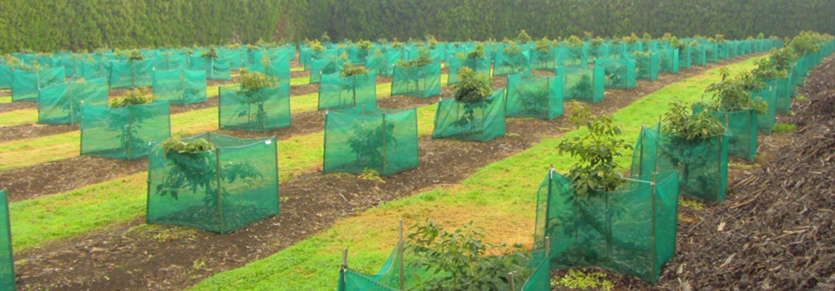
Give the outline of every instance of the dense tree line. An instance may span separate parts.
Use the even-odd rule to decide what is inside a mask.
[[[0,52],[18,51],[25,48],[38,51],[75,50],[103,47],[188,46],[266,40],[316,38],[326,31],[335,39],[421,38],[427,34],[436,34],[440,40],[480,40],[515,36],[519,29],[525,29],[533,36],[563,37],[588,31],[600,36],[616,36],[647,32],[657,37],[667,32],[682,36],[724,34],[730,38],[742,38],[762,32],[768,35],[791,36],[802,30],[835,33],[835,1],[829,0],[458,0],[454,1],[434,0],[108,0],[2,0],[0,4]]]

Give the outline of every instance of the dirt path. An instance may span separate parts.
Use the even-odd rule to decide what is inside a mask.
[[[281,214],[254,224],[233,233],[223,236],[176,227],[141,228],[125,232],[128,227],[140,224],[141,219],[117,228],[46,246],[40,250],[19,254],[17,267],[20,285],[30,289],[93,290],[180,290],[214,274],[239,267],[277,252],[327,228],[337,220],[385,202],[402,198],[432,185],[457,183],[482,167],[529,148],[544,138],[551,138],[567,132],[568,125],[564,117],[550,121],[512,118],[507,121],[507,136],[483,143],[436,140],[425,137],[420,139],[420,167],[385,178],[385,182],[363,180],[348,174],[311,175],[281,185]],[[689,70],[683,70],[679,75],[664,75],[656,82],[639,81],[637,88],[629,90],[607,90],[606,99],[592,107],[597,112],[613,112],[665,86],[702,73],[709,69],[743,60],[736,59]]]

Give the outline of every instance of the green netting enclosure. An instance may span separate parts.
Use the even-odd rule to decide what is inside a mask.
[[[691,46],[690,49],[690,57],[691,65],[705,66],[707,61],[706,56],[706,51],[705,47],[701,45],[696,45],[698,46]]]
[[[394,61],[392,61],[398,59],[393,57],[394,53],[392,52],[385,52],[387,53],[380,52],[380,54],[375,54],[367,57],[365,67],[369,72],[379,76],[387,77],[391,77],[393,73],[393,67]]]
[[[435,63],[426,66],[410,68],[405,68],[401,66],[394,66],[393,80],[391,84],[391,95],[403,95],[424,98],[435,96],[440,94],[441,90],[441,67],[439,63]]]
[[[515,54],[511,54],[509,55],[502,52],[495,53],[493,76],[503,76],[520,73],[526,76],[530,74],[530,54],[526,51],[522,51]]]
[[[14,68],[10,66],[4,64],[0,64],[0,89],[11,89],[13,84],[13,72]]]
[[[80,62],[77,69],[81,78],[87,79],[108,78],[110,77],[111,62],[104,60],[98,60],[94,61],[88,61]]]
[[[556,48],[551,48],[546,52],[538,50],[530,50],[530,66],[531,70],[538,70],[553,71],[557,66],[558,54],[562,51]]]
[[[202,70],[206,72],[206,78],[209,80],[223,80],[228,81],[232,80],[231,71],[233,68],[231,60],[227,58],[210,58],[208,59],[200,57],[192,58],[189,67],[192,70]],[[234,69],[238,69],[238,67],[234,67]]]
[[[80,129],[81,133],[81,155],[88,155],[130,160],[144,157],[148,155],[150,147],[149,141],[162,141],[170,136],[170,128],[169,103],[164,101],[147,104],[130,106],[119,108],[110,108],[82,105]]]
[[[449,69],[448,80],[447,85],[457,84],[458,80],[458,72],[461,68],[466,67],[471,69],[478,74],[480,74],[489,77],[491,76],[491,60],[488,58],[460,58],[456,56],[451,56],[449,62],[447,65]]]
[[[659,55],[655,53],[649,52],[634,52],[633,55],[635,63],[636,71],[636,79],[641,80],[654,81],[658,79],[659,73]]]
[[[539,187],[537,198],[534,246],[545,244],[545,237],[550,238],[550,269],[558,269],[594,266],[633,276],[654,284],[660,276],[662,266],[675,254],[678,195],[678,174],[674,172],[632,178],[638,180],[611,192],[590,192],[582,196],[573,191],[571,180],[551,170]]]
[[[12,102],[27,101],[34,102],[38,100],[39,90],[64,83],[65,77],[64,68],[63,67],[42,69],[32,71],[20,70],[13,70],[12,98]]]
[[[16,284],[14,265],[13,249],[8,202],[7,194],[5,190],[0,190],[0,291],[12,291],[16,290],[15,284]]]
[[[72,124],[80,122],[82,104],[87,105],[106,107],[108,98],[107,82],[105,78],[90,80],[82,80],[61,84],[40,90],[37,101],[38,117],[38,123],[43,124]]]
[[[564,96],[565,101],[576,100],[588,103],[596,103],[602,101],[604,98],[605,75],[603,66],[596,66],[594,67],[557,67],[555,71],[557,77],[562,78],[565,87]]]
[[[676,49],[660,49],[652,52],[658,55],[658,62],[659,72],[669,73],[670,74],[677,74],[679,71],[679,63],[680,59],[678,53],[680,52]]]
[[[791,96],[792,86],[791,81],[792,75],[790,71],[787,78],[779,79],[776,80],[775,104],[775,108],[776,114],[788,114],[790,109],[791,101]]]
[[[375,171],[381,175],[385,176],[420,166],[419,165],[418,138],[416,109],[389,110],[385,109],[354,108],[338,111],[330,111],[326,113],[325,121],[324,158],[323,172],[328,173],[336,172],[363,173],[366,169]]]
[[[604,68],[605,84],[604,88],[621,89],[630,89],[636,87],[636,68],[635,61],[630,59],[608,59],[606,60],[596,60],[595,67],[599,66]]]
[[[258,61],[251,66],[249,70],[262,73],[270,77],[278,78],[278,86],[286,89],[286,95],[290,95],[291,78],[290,61],[285,57],[277,57],[265,58],[266,55],[259,53],[255,53],[255,56]]]
[[[203,102],[207,101],[206,89],[207,84],[205,71],[192,71],[180,69],[165,71],[153,71],[153,92],[158,101],[167,101],[172,104],[181,105],[185,106],[190,104]]]
[[[152,145],[153,149],[149,157],[149,165],[146,222],[150,224],[167,224],[185,226],[223,234],[231,232],[268,217],[279,214],[279,197],[277,147],[276,138],[272,137],[252,139],[241,139],[217,134],[205,133],[184,140],[203,138],[215,145],[216,150],[198,153],[180,153],[176,151],[164,152],[157,141]]]
[[[767,103],[767,111],[763,114],[757,114],[757,128],[758,132],[767,135],[771,135],[776,124],[776,90],[772,90],[776,87],[776,81],[769,80],[765,82],[768,86],[764,89],[757,92],[750,92],[750,96],[755,99],[758,98]]]
[[[260,132],[291,126],[290,97],[287,83],[276,87],[264,88],[252,91],[242,90],[238,87],[219,87],[219,101],[218,120],[220,129],[238,130]]]
[[[487,141],[505,135],[506,130],[505,117],[506,119],[505,104],[505,90],[501,89],[493,92],[491,96],[483,101],[475,102],[463,102],[457,101],[453,98],[442,99],[438,105],[434,121],[434,130],[431,138],[443,138],[470,141]]]
[[[507,93],[506,112],[507,116],[516,117],[529,117],[550,120],[560,116],[564,114],[563,101],[563,97],[565,89],[563,82],[564,78],[539,75],[532,75],[529,77],[524,77],[518,74],[508,76],[507,83]]]
[[[152,74],[155,61],[153,60],[135,61],[115,61],[111,62],[109,80],[110,88],[115,89],[132,89],[147,86],[151,86],[153,83],[153,78]]]
[[[409,245],[403,242],[399,242],[387,259],[377,274],[366,274],[348,267],[346,259],[340,269],[338,278],[337,291],[389,291],[416,290],[422,283],[434,280],[444,280],[445,274],[436,272],[413,253],[419,246]],[[516,291],[535,291],[550,290],[550,272],[546,252],[540,248],[530,253],[528,257],[518,257],[513,260],[520,263],[526,263],[526,269],[520,274],[514,274],[513,280]],[[490,289],[497,291],[510,291],[508,282],[503,282],[494,289]]]
[[[155,62],[154,69],[159,70],[166,71],[180,69],[187,69],[187,57],[183,54],[164,53],[159,56],[155,58]]]
[[[685,195],[721,204],[725,197],[728,177],[728,144],[730,137],[730,133],[701,140],[689,140],[659,131],[659,125],[651,127],[643,127],[634,149],[631,173],[637,176],[645,176],[649,173],[663,173],[677,171],[679,175],[679,194]]]
[[[319,88],[318,99],[318,110],[333,109],[340,109],[364,106],[368,108],[377,108],[376,81],[376,76],[372,73],[347,77],[342,77],[339,72],[334,74],[322,75]]]
[[[691,48],[689,47],[684,47],[679,49],[678,48],[679,66],[681,68],[689,69],[692,67],[691,52]]]
[[[338,73],[340,72],[345,63],[344,59],[332,57],[328,57],[328,58],[320,60],[315,60],[311,61],[309,83],[313,84],[315,83],[319,83],[322,75],[326,75]]]
[[[709,112],[715,117],[722,122],[732,135],[728,143],[729,152],[729,156],[741,158],[749,161],[753,161],[757,151],[757,112],[752,109],[734,112]],[[694,105],[694,114],[704,110]]]

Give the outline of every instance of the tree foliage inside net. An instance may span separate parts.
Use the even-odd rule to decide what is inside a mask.
[[[101,156],[120,159],[131,160],[147,156],[150,148],[149,141],[162,141],[170,136],[170,130],[169,103],[164,101],[147,104],[130,106],[119,108],[109,108],[83,105],[81,113],[81,155]]]
[[[219,87],[219,108],[218,112],[219,128],[224,129],[260,132],[291,126],[291,119],[290,100],[288,84],[283,84],[273,87],[268,87],[250,91],[241,89],[237,87]]]
[[[372,73],[347,77],[342,77],[340,73],[333,73],[335,74],[322,75],[319,88],[318,101],[318,110],[333,109],[340,109],[365,106],[370,109],[377,108],[376,81],[376,76]]]
[[[463,58],[456,56],[451,56],[447,65],[449,69],[448,80],[447,85],[457,84],[458,80],[458,70],[461,68],[466,67],[471,69],[478,74],[486,76],[491,76],[491,60],[485,57],[477,58],[469,58],[465,57]]]
[[[372,170],[384,176],[414,168],[419,165],[418,144],[417,118],[415,109],[393,110],[365,108],[354,108],[338,111],[330,111],[326,114],[325,125],[324,152],[324,160],[323,171],[327,173],[335,172],[362,173],[367,170]]]
[[[441,68],[439,63],[435,63],[424,66],[409,68],[395,65],[392,84],[391,95],[403,95],[422,98],[432,97],[440,94],[441,82]]]
[[[109,81],[111,89],[130,89],[153,85],[153,76],[152,74],[155,62],[153,59],[147,59],[145,60],[123,61],[115,61],[111,62],[110,69]]]
[[[636,67],[635,60],[629,59],[609,59],[605,60],[595,60],[595,67],[603,67],[605,80],[605,88],[620,89],[630,89],[636,87]]]
[[[80,80],[53,86],[45,89],[40,90],[37,101],[38,117],[38,123],[45,124],[70,124],[79,123],[81,119],[81,110],[82,104],[94,106],[106,107],[108,92],[107,82],[105,78],[100,78],[91,80]]]
[[[507,116],[516,117],[529,117],[550,120],[563,115],[564,111],[563,104],[565,87],[563,83],[564,78],[558,77],[549,77],[538,75],[533,75],[529,77],[524,77],[518,74],[508,76],[507,85],[507,106],[506,110]]]
[[[207,87],[206,71],[193,71],[182,69],[176,69],[167,71],[161,70],[155,70],[153,73],[153,92],[158,101],[168,101],[169,103],[183,106],[195,103],[205,102],[207,99],[206,87]]]
[[[741,158],[749,161],[753,161],[757,151],[757,113],[753,108],[741,111],[733,112],[709,112],[715,117],[722,122],[732,135],[731,136],[728,144],[729,152],[729,156]],[[704,110],[698,106],[694,106],[694,114]]]
[[[575,100],[590,103],[596,103],[602,101],[604,97],[605,75],[603,66],[595,66],[593,67],[557,67],[555,71],[558,78],[562,78],[565,87],[564,96],[565,101]]]
[[[215,150],[193,153],[181,153],[175,150],[165,152],[158,142],[154,142],[149,158],[148,201],[146,222],[150,224],[170,224],[195,228],[223,234],[231,232],[268,217],[279,214],[279,193],[278,180],[277,145],[275,137],[244,139],[209,133],[183,139],[187,141],[204,138],[214,145]]]
[[[494,91],[492,95],[483,101],[475,102],[466,102],[458,101],[453,98],[442,99],[439,103],[436,113],[433,133],[432,138],[443,138],[470,141],[487,141],[505,135],[506,130],[505,117],[505,89]]]

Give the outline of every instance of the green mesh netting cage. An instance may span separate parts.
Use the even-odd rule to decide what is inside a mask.
[[[378,51],[379,52],[368,56],[366,62],[365,67],[369,72],[374,74],[378,76],[387,77],[391,77],[393,73],[393,66],[395,58],[390,55],[394,53]]]
[[[680,52],[676,49],[659,49],[652,52],[658,56],[658,68],[659,72],[667,73],[672,74],[677,74],[679,71],[679,63],[680,59],[678,53]]]
[[[243,90],[238,87],[219,87],[219,101],[218,120],[220,129],[238,130],[260,132],[291,126],[290,96],[287,83],[273,87],[254,90]]]
[[[154,69],[157,70],[166,71],[180,69],[184,69],[188,68],[188,64],[186,55],[181,54],[165,53],[155,58],[155,62]]]
[[[231,60],[227,58],[208,58],[196,57],[191,59],[191,63],[189,65],[189,69],[194,70],[202,70],[206,72],[206,76],[208,80],[223,80],[228,81],[232,80],[231,74],[231,70],[235,69],[239,69],[240,66],[234,67]]]
[[[658,79],[659,71],[659,55],[655,53],[649,52],[634,52],[632,56],[635,62],[636,73],[635,76],[637,80],[654,81]]]
[[[310,67],[311,67],[310,72],[309,83],[314,84],[320,82],[322,75],[328,75],[332,74],[339,73],[345,64],[345,59],[333,57],[329,57],[321,60],[312,60]]]
[[[691,52],[691,47],[687,46],[689,47],[685,47],[678,49],[679,63],[679,67],[682,68],[689,69],[692,67]]]
[[[610,58],[609,55],[609,46],[604,44],[588,44],[586,47],[587,57],[589,60],[606,59]]]
[[[574,47],[568,46],[559,47],[562,51],[558,58],[558,66],[584,66],[588,65],[587,51],[585,46],[578,46]]]
[[[372,73],[347,77],[342,77],[339,72],[334,74],[322,75],[319,88],[318,97],[318,110],[333,109],[340,109],[365,106],[368,108],[377,108],[376,81],[376,76]]]
[[[544,244],[545,238],[550,238],[550,266],[551,270],[579,267],[598,267],[633,276],[653,284],[657,282],[663,265],[675,254],[678,195],[678,174],[674,172],[632,178],[637,182],[632,182],[612,192],[591,192],[579,196],[572,188],[572,181],[552,170],[541,184],[537,196],[535,231],[535,245]]]
[[[565,87],[564,96],[565,101],[575,100],[590,103],[596,103],[602,101],[604,98],[605,75],[603,66],[596,66],[592,67],[557,67],[555,71],[557,77],[563,78],[563,83]]]
[[[393,80],[391,84],[391,95],[403,95],[422,98],[432,97],[440,94],[441,82],[441,67],[439,62],[424,66],[411,68],[407,68],[395,65],[394,69]]]
[[[705,43],[701,45],[705,48],[705,61],[709,63],[715,63],[719,61],[719,56],[718,51],[717,44],[713,43]]]
[[[513,74],[521,73],[526,76],[530,74],[530,55],[528,51],[522,51],[512,54],[506,54],[501,51],[495,54],[493,76],[505,76]]]
[[[275,77],[278,81],[278,86],[279,86],[287,90],[286,93],[289,97],[291,79],[290,60],[286,57],[274,56],[269,56],[266,54],[260,53],[256,53],[255,56],[257,60],[250,68],[250,70],[264,74],[270,77]]]
[[[479,102],[463,102],[457,101],[453,98],[442,99],[438,105],[434,121],[434,130],[431,138],[441,138],[471,141],[488,141],[505,135],[506,129],[505,119],[506,115],[505,109],[506,105],[505,98],[506,94],[504,88],[493,92],[491,96],[484,100]]]
[[[5,190],[0,190],[0,291],[12,291],[16,290],[15,283],[16,285],[14,266],[13,248],[10,222],[10,218],[7,194]]]
[[[148,155],[150,147],[149,141],[162,141],[170,136],[170,128],[169,103],[164,101],[147,104],[130,106],[119,108],[109,108],[84,105],[81,110],[81,155],[88,155],[130,160],[144,157]]]
[[[775,108],[776,114],[780,114],[784,115],[789,113],[789,111],[791,104],[791,86],[792,88],[791,80],[792,76],[791,71],[786,78],[779,79],[775,80],[776,84],[775,91]]]
[[[536,50],[536,49],[530,51],[530,70],[538,70],[553,71],[557,66],[558,55],[560,51],[558,48],[552,48],[547,51]]]
[[[729,151],[729,156],[740,158],[753,162],[757,151],[757,112],[751,108],[747,110],[732,112],[716,112],[710,111],[710,113],[724,124],[726,128],[732,134],[728,145]],[[694,105],[693,112],[698,113],[705,109]]]
[[[195,228],[223,234],[231,232],[271,216],[279,214],[279,198],[277,145],[275,137],[251,139],[241,139],[229,136],[208,133],[192,137],[185,140],[201,138],[208,140],[215,146],[215,150],[198,153],[180,153],[176,151],[165,152],[157,141],[153,143],[149,161],[147,204],[146,222],[150,224],[169,224]]]
[[[717,55],[719,59],[725,60],[729,60],[731,57],[731,51],[729,43],[725,42],[726,43],[718,43],[717,46]]]
[[[323,172],[328,173],[336,172],[361,173],[367,170],[372,170],[384,176],[414,168],[419,166],[418,139],[416,109],[389,110],[385,109],[359,108],[352,108],[339,111],[330,111],[326,113],[325,122],[324,157]]]
[[[436,272],[434,268],[414,253],[420,247],[400,242],[390,254],[380,270],[375,274],[367,274],[348,267],[347,254],[343,255],[343,263],[338,275],[337,291],[383,291],[424,290],[418,288],[428,281],[449,281],[444,272]],[[499,291],[535,291],[550,290],[550,271],[546,251],[540,249],[532,252],[523,257],[518,255],[512,260],[521,264],[525,264],[526,268],[519,274],[514,274],[513,281],[514,289],[509,288],[509,280],[497,282],[492,290]]]
[[[38,123],[45,124],[72,124],[80,122],[81,118],[81,110],[82,104],[87,105],[106,107],[108,98],[107,82],[105,78],[90,80],[80,80],[54,86],[40,90],[37,101],[38,117]]]
[[[627,54],[627,48],[626,44],[622,43],[610,43],[606,46],[608,46],[608,57],[611,58],[615,59],[622,58]]]
[[[508,76],[507,83],[507,95],[506,110],[507,116],[516,117],[526,117],[550,120],[560,116],[564,113],[563,103],[565,87],[563,83],[564,78],[539,75],[533,75],[529,77],[524,77],[518,74]]]
[[[691,46],[690,49],[690,57],[691,65],[705,66],[707,62],[706,53],[706,49],[704,46],[700,45],[695,45],[697,46]]]
[[[595,60],[595,67],[603,67],[604,71],[605,83],[604,87],[608,89],[630,89],[636,87],[636,70],[635,61],[630,59],[609,59],[605,60]]]
[[[776,124],[776,90],[773,89],[776,87],[776,81],[772,80],[768,80],[764,82],[767,84],[766,88],[756,92],[750,92],[751,98],[756,99],[758,98],[767,103],[767,109],[765,113],[761,114],[757,114],[757,128],[758,132],[767,135],[771,135]]]
[[[14,68],[5,64],[0,64],[0,89],[11,89],[13,84],[13,70]]]
[[[152,71],[153,73],[154,60],[150,59],[149,60],[123,61],[111,61],[109,80],[110,88],[115,89],[130,89],[148,86],[152,86],[153,80]]]
[[[39,90],[64,83],[65,78],[64,67],[60,67],[56,68],[51,68],[34,70],[30,71],[24,70],[13,70],[12,99],[11,97],[12,102],[26,101],[33,102],[37,101]]]
[[[109,78],[110,76],[111,62],[104,60],[95,60],[93,61],[85,61],[80,63],[78,67],[78,71],[80,71],[78,75],[82,78],[86,79]]]
[[[185,106],[190,104],[203,102],[207,101],[206,86],[207,88],[206,71],[192,71],[181,69],[165,71],[155,70],[153,73],[153,93],[157,100],[163,101],[167,101],[172,104],[181,105]]]
[[[490,58],[463,58],[456,56],[450,56],[448,65],[446,64],[449,69],[448,80],[447,85],[455,84],[459,81],[458,72],[461,68],[466,67],[471,69],[478,74],[490,77],[492,67]]]
[[[675,171],[679,172],[679,194],[719,203],[724,200],[726,192],[728,176],[728,144],[730,137],[730,133],[720,135],[706,139],[690,140],[665,133],[659,130],[659,125],[651,127],[643,127],[634,149],[631,173],[637,176],[645,176],[649,173],[663,173]]]

